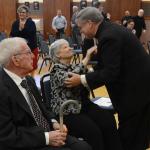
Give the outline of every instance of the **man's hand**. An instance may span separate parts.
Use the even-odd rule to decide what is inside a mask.
[[[68,133],[62,132],[61,132],[58,130],[54,131],[50,131],[49,134],[49,145],[59,147],[64,145],[65,143],[66,138],[67,134]]]
[[[79,74],[71,73],[70,71],[69,76],[70,77],[66,79],[65,82],[66,87],[70,87],[69,88],[77,86],[81,84],[80,74],[79,76]]]
[[[60,124],[56,122],[52,124],[54,125],[53,126],[54,130],[60,130]],[[68,130],[67,128],[66,125],[63,125],[63,132],[66,132],[67,134]]]
[[[55,27],[54,31],[57,33],[58,31]]]

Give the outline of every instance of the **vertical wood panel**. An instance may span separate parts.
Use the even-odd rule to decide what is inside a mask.
[[[106,0],[106,6],[105,4],[106,10],[106,11],[110,13],[111,15],[112,20],[120,20],[124,14],[125,10],[129,10],[131,14],[132,15],[136,15],[138,10],[139,8],[140,10],[141,4],[141,0]]]
[[[51,27],[53,17],[56,16],[57,10],[60,9],[62,10],[62,14],[66,17],[68,24],[67,30],[66,32],[69,36],[70,32],[70,18],[71,18],[70,14],[71,4],[71,0],[44,0],[43,3],[43,7],[44,7],[43,11],[43,15],[44,29],[44,33],[46,38],[47,38],[49,34],[54,34],[53,30],[52,29],[52,25]]]
[[[2,0],[0,0],[0,7],[1,5],[0,14],[0,32],[5,30],[4,29],[3,26],[4,28],[4,21],[3,10],[4,6],[3,8],[3,4]]]
[[[9,36],[9,34],[11,27],[12,23],[16,18],[16,8],[17,0],[0,0],[0,7],[1,5],[0,14],[0,31],[5,31]]]

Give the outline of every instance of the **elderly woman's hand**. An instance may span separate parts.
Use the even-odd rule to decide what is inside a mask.
[[[86,57],[91,57],[92,54],[96,54],[97,52],[97,46],[94,46],[89,49],[87,51]]]

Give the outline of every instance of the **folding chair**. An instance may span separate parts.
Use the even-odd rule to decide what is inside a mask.
[[[51,98],[50,93],[51,89],[50,82],[50,73],[43,75],[40,80],[41,92],[43,99],[44,105],[45,103],[46,108],[50,109],[50,100]]]
[[[49,35],[48,38],[49,45],[50,45],[55,41],[55,37],[53,35]]]
[[[47,66],[47,63],[45,62],[49,61],[49,69],[47,70],[50,70],[52,63],[52,61],[49,55],[49,49],[48,45],[46,41],[42,41],[41,44],[41,53],[43,60],[39,70],[39,75],[41,71],[44,64],[44,62]]]

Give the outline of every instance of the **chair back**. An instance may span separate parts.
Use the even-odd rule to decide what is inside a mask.
[[[53,35],[49,35],[48,39],[49,43],[50,46],[55,40],[55,37]]]
[[[50,109],[50,103],[51,97],[50,93],[51,89],[50,80],[50,73],[43,75],[40,80],[41,92],[43,99],[43,100],[45,104],[46,108]]]
[[[41,46],[40,50],[41,48],[41,53],[47,55],[49,54],[49,47],[46,41],[41,41]]]

